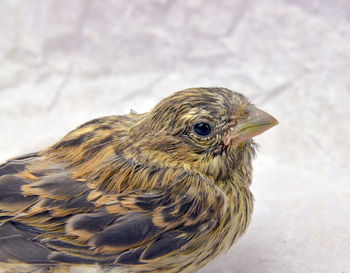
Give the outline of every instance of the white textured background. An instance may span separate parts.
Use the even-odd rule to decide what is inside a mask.
[[[259,106],[279,119],[280,125],[257,138],[261,148],[255,164],[254,184],[252,188],[256,198],[256,208],[249,231],[228,253],[202,269],[200,273],[301,273],[305,272],[330,273],[350,273],[350,155],[350,2],[346,0],[303,1],[271,0],[234,0],[230,1],[196,0],[187,1],[165,0],[120,1],[76,0],[54,1],[45,0],[25,1],[0,0],[0,160],[40,149],[54,142],[81,123],[98,116],[125,113],[132,109],[140,112],[149,110],[156,102],[174,91],[189,87],[206,86],[221,86],[244,92]]]

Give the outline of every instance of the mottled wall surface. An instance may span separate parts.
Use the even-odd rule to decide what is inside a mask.
[[[350,272],[350,240],[349,235],[350,215],[349,142],[350,124],[350,2],[345,0],[303,1],[271,0],[261,1],[243,0],[221,1],[201,0],[181,1],[169,0],[117,1],[79,0],[49,1],[45,0],[21,1],[2,0],[0,4],[0,160],[44,148],[81,123],[97,116],[126,113],[131,109],[141,112],[149,110],[158,100],[179,89],[197,86],[223,86],[246,93],[257,105],[279,118],[279,126],[256,138],[262,146],[255,164],[254,184],[252,188],[256,198],[255,212],[250,230],[229,253],[209,265],[200,272],[241,273]]]

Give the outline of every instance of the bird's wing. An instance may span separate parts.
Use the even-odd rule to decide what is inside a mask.
[[[190,242],[211,230],[218,222],[226,208],[226,196],[212,182],[197,174],[184,173],[174,178],[170,188],[156,189],[145,191],[136,190],[131,192],[118,194],[105,193],[86,181],[73,179],[66,170],[56,166],[49,166],[36,173],[29,173],[26,169],[26,164],[42,164],[38,153],[8,161],[0,167],[0,262],[16,261],[32,264],[82,263],[86,264],[93,263],[137,264],[150,262],[188,246]]]

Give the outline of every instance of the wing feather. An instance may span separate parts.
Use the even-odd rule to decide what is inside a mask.
[[[61,166],[44,164],[41,158],[35,154],[31,156],[13,160],[1,166],[3,172],[0,178],[0,232],[0,261],[15,260],[31,264],[83,263],[88,264],[99,263],[140,264],[149,263],[189,246],[193,238],[207,233],[216,225],[225,209],[226,197],[213,182],[199,175],[188,173],[183,173],[175,177],[171,187],[136,190],[116,194],[104,191],[88,181],[74,179],[67,169]],[[31,249],[30,254],[24,249]],[[36,178],[30,180],[31,175]],[[35,174],[30,170],[36,170]]]

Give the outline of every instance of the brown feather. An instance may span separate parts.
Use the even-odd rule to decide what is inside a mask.
[[[254,143],[250,140],[223,146],[223,140],[230,128],[247,117],[246,107],[251,104],[243,95],[221,88],[199,88],[180,91],[163,100],[148,113],[98,118],[82,125],[69,133],[61,140],[47,149],[37,153],[13,159],[0,166],[0,243],[0,261],[23,264],[47,264],[66,270],[65,265],[83,264],[91,265],[95,263],[123,266],[123,272],[194,272],[216,256],[225,251],[243,234],[249,223],[253,207],[253,197],[249,190],[252,172],[251,160],[254,156]],[[207,121],[211,126],[211,134],[204,137],[194,133],[194,124],[199,121]],[[32,254],[28,255],[17,247],[29,248]],[[15,240],[11,242],[8,236],[14,236]]]

